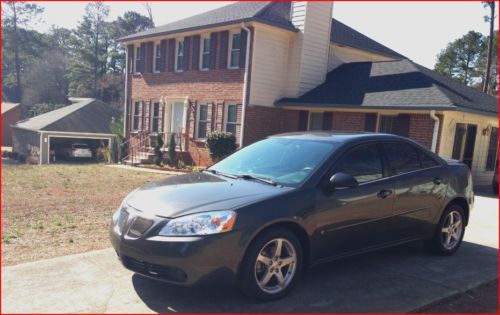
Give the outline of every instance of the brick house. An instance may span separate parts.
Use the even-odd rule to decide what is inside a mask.
[[[11,125],[12,125],[21,120],[22,112],[22,106],[18,103],[14,103],[2,102],[1,108],[2,122],[2,146],[12,146],[12,129]]]
[[[234,132],[240,147],[277,133],[308,130],[368,131],[394,133],[412,138],[443,156],[462,160],[470,165],[477,183],[484,184],[491,180],[497,160],[498,111],[497,99],[455,82],[417,64],[396,52],[332,18],[332,2],[298,2],[239,2],[182,20],[131,35],[120,39],[127,48],[127,68],[125,109],[126,117],[125,126],[131,153],[147,150],[151,137],[160,133],[167,143],[173,134],[180,152],[194,164],[207,165],[211,163],[204,141],[207,133],[216,130]]]

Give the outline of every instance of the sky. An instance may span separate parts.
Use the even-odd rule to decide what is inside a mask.
[[[448,43],[472,30],[488,35],[489,29],[488,23],[484,22],[483,16],[489,12],[478,2],[369,2],[357,1],[355,2],[334,2],[333,17],[371,38],[385,45],[418,63],[430,68],[434,67],[436,56]],[[192,1],[188,2],[170,1],[168,2],[152,2],[154,22],[158,26],[226,5],[231,2],[217,1],[212,2],[204,1]],[[75,28],[84,13],[85,2],[39,2],[45,8],[41,21],[33,28],[43,32],[48,31],[52,25],[69,28]],[[133,10],[146,15],[146,10],[140,2],[106,2],[110,7],[109,21],[129,10]]]

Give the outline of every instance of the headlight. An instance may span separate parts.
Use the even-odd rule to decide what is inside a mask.
[[[207,212],[189,215],[173,219],[166,224],[159,233],[159,235],[166,236],[185,236],[208,235],[221,233],[231,231],[233,227],[236,217],[236,212],[227,210],[229,211],[221,211]]]
[[[122,206],[120,206],[114,213],[112,219],[113,225],[117,225],[119,220],[122,208]]]

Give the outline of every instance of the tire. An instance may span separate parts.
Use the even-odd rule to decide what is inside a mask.
[[[461,245],[465,231],[465,211],[459,204],[450,204],[444,211],[436,228],[434,236],[431,240],[425,242],[426,247],[431,253],[439,255],[450,255],[456,252]],[[451,215],[453,212],[453,221],[450,221]],[[450,232],[450,225],[455,225],[452,227]],[[447,228],[448,232],[444,231]]]
[[[239,287],[243,293],[253,299],[264,301],[270,301],[282,298],[290,291],[295,284],[302,273],[303,265],[303,249],[297,237],[291,231],[281,228],[268,230],[258,236],[252,242],[248,249],[241,266],[240,272]],[[281,243],[281,255],[277,260],[273,258],[278,243]]]

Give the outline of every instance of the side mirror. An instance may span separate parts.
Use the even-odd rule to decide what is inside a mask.
[[[345,173],[339,172],[340,173],[335,173],[330,179],[330,184],[332,188],[349,188],[356,187],[359,185],[357,180],[351,175]]]

